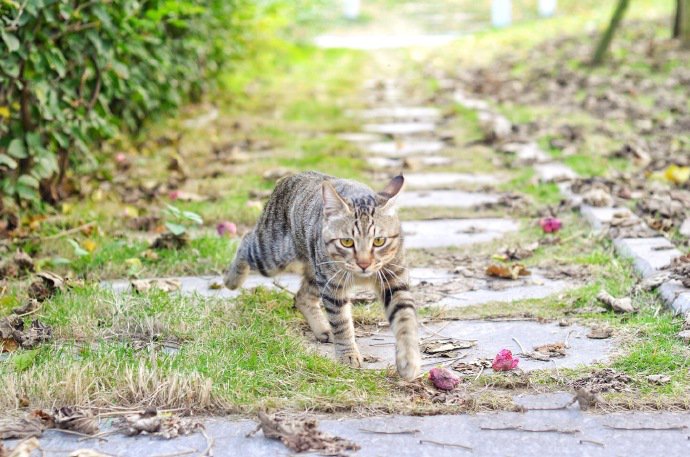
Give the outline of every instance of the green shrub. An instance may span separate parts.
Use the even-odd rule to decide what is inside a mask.
[[[214,76],[243,49],[250,36],[257,33],[250,25],[258,10],[257,2],[249,0],[0,0],[0,193],[4,198],[26,203],[55,202],[61,197],[61,185],[70,173],[87,173],[96,167],[96,157],[92,152],[104,140],[123,130],[136,133],[144,121],[178,107],[183,100],[199,98],[214,80]]]

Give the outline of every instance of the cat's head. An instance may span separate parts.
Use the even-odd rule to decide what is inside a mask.
[[[403,186],[404,179],[402,175],[392,179],[381,192],[355,198],[340,195],[329,181],[324,181],[322,189],[323,199],[323,238],[331,261],[335,262],[338,267],[361,277],[371,276],[394,259],[401,247],[402,242],[400,222],[396,210],[395,201]]]

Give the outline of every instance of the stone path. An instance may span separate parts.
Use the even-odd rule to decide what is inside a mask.
[[[404,456],[451,457],[467,455],[494,456],[606,456],[679,456],[687,454],[690,416],[676,413],[626,413],[599,415],[583,413],[576,405],[554,410],[543,409],[561,407],[571,402],[571,395],[566,392],[544,395],[515,397],[514,402],[526,408],[525,413],[503,412],[469,415],[444,415],[423,417],[407,416],[386,416],[362,418],[322,418],[319,423],[322,431],[356,442],[362,449],[352,454],[361,457]],[[80,438],[52,431],[46,431],[40,440],[46,456],[66,455],[66,450],[90,448],[111,455],[126,457],[142,457],[184,455],[213,455],[217,457],[249,456],[254,457],[295,456],[280,441],[265,439],[260,432],[252,437],[245,436],[256,428],[256,423],[250,420],[207,418],[204,422],[208,436],[213,438],[213,454],[201,454],[207,447],[207,441],[199,434],[168,440],[145,437],[125,437],[117,434],[106,436],[107,440],[80,442]],[[12,448],[17,442],[7,441]]]

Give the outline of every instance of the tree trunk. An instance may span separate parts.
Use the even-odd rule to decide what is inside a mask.
[[[594,66],[600,65],[603,61],[615,33],[621,22],[629,3],[629,0],[620,0],[611,19],[610,23],[600,40],[591,63]],[[680,0],[684,2],[688,0]]]
[[[680,38],[681,20],[682,12],[683,8],[682,6],[683,0],[676,0],[676,9],[675,14],[673,18],[673,22],[672,27],[673,28],[672,33],[673,38]]]
[[[678,33],[677,37],[681,40],[682,46],[687,49],[690,49],[690,0],[677,0],[677,4],[676,21],[678,29]]]

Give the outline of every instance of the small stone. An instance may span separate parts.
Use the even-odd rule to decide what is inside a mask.
[[[690,330],[684,330],[678,333],[678,337],[686,343],[690,343]]]
[[[591,329],[589,333],[586,336],[591,339],[606,339],[611,337],[613,333],[613,329],[606,327],[596,327]]]
[[[680,234],[686,237],[686,238],[690,238],[690,217],[685,219],[681,226],[679,230]]]
[[[658,374],[656,375],[649,375],[646,379],[651,383],[661,385],[669,383],[671,380],[670,376],[662,374]]]
[[[598,188],[593,188],[586,192],[583,196],[583,201],[587,204],[591,206],[600,207],[609,207],[613,205],[613,199],[611,195],[606,191],[602,189]]]

